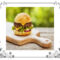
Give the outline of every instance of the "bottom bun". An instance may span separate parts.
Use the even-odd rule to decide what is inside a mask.
[[[32,31],[26,32],[21,32],[14,30],[14,34],[20,36],[26,36],[32,33],[30,32]]]

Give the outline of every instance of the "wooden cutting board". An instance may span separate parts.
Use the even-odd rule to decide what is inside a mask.
[[[40,38],[39,36],[40,36],[40,32],[38,30],[35,30],[35,28],[34,29],[33,28],[31,34],[27,36],[16,36],[16,35],[14,35],[14,32],[13,33],[12,26],[13,26],[13,23],[6,23],[6,26],[7,28],[6,28],[6,40],[12,43],[17,44],[17,45],[23,45],[24,44],[32,42],[35,43],[43,47],[51,47],[51,43],[48,42],[51,42],[51,40],[48,39],[45,39],[45,38]],[[42,40],[42,41],[41,41]],[[49,43],[49,44],[48,44]]]

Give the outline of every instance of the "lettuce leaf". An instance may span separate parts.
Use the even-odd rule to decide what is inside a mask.
[[[12,30],[16,29],[14,28],[16,27],[12,26]]]
[[[33,24],[32,26],[28,27],[25,28],[21,26],[21,28],[20,26],[18,31],[23,32],[25,31],[23,30],[32,29],[33,28]],[[12,26],[12,30],[16,29],[15,28],[15,26]]]

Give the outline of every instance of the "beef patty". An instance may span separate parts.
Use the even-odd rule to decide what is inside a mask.
[[[18,23],[14,22],[14,26],[17,27],[17,28],[23,26],[21,27],[27,28],[25,27],[30,27],[32,24],[32,22],[27,23],[24,25],[23,25],[20,23]]]

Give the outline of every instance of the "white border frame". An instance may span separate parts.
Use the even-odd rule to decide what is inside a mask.
[[[4,53],[9,52],[14,52],[12,53],[16,56],[14,57],[21,57],[19,58],[24,57],[33,57],[31,58],[36,57],[34,58],[43,57],[47,57],[45,56],[49,53],[47,52],[53,52],[57,50],[60,46],[59,45],[59,40],[57,41],[56,42],[57,38],[57,36],[59,39],[60,34],[58,37],[57,35],[59,34],[57,33],[60,33],[60,32],[57,31],[60,31],[60,29],[58,30],[56,29],[60,28],[56,26],[57,22],[56,24],[57,20],[56,22],[57,18],[59,21],[58,17],[59,19],[60,11],[59,13],[60,7],[60,3],[56,1],[54,2],[12,2],[14,3],[10,2],[6,2],[4,1],[0,3],[0,14],[1,12],[0,16],[1,18],[0,25],[1,28],[0,33],[0,40],[1,40],[3,41],[0,41],[1,43],[1,47],[3,48],[2,51],[6,52]],[[54,20],[55,25],[54,32],[54,50],[5,50],[6,48],[5,44],[6,45],[5,39],[6,41],[6,7],[12,7],[10,6],[15,7],[54,7],[54,18],[55,22]],[[57,43],[57,47],[56,45]],[[28,5],[28,3],[29,3],[29,4]],[[58,15],[58,16],[57,17],[57,15]],[[59,22],[58,21],[58,23],[59,23]],[[58,26],[59,26],[59,25],[58,24]],[[2,26],[3,27],[1,27],[1,26]],[[55,32],[55,30],[56,30],[56,31]],[[3,42],[4,42],[4,43],[3,44]]]

